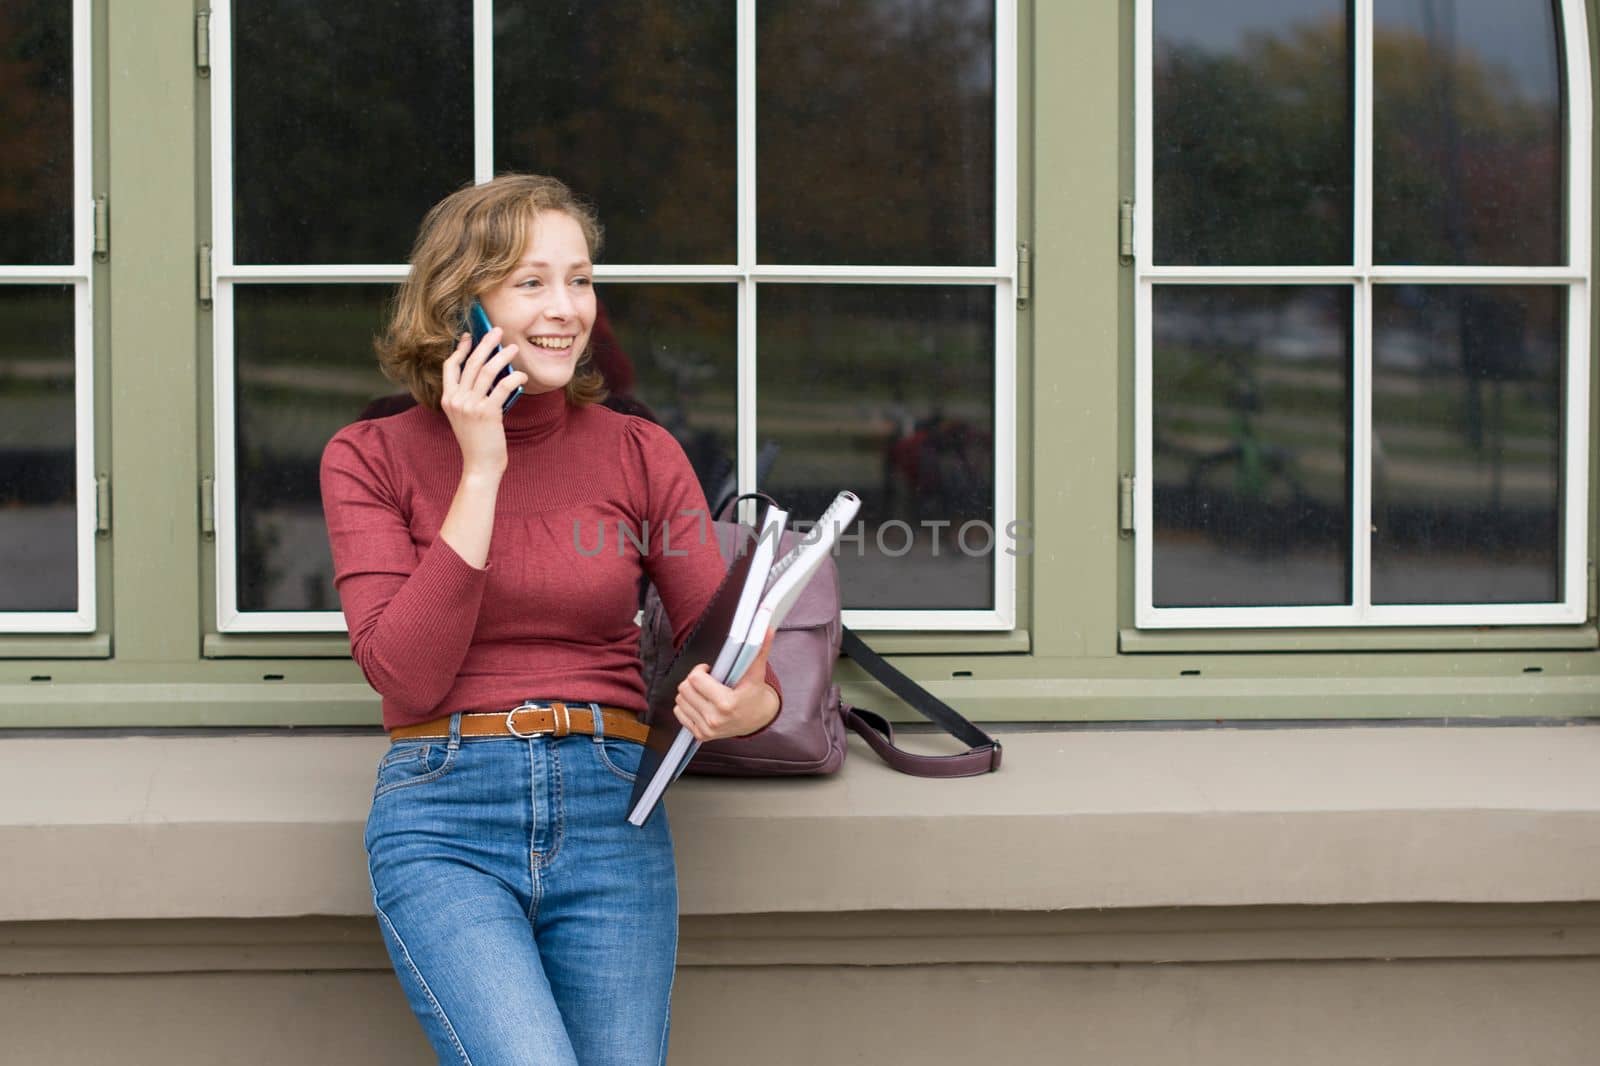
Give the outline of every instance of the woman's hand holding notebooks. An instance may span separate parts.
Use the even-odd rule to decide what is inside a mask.
[[[627,821],[642,826],[660,800],[667,786],[681,773],[700,745],[689,730],[679,725],[672,712],[677,687],[696,665],[709,662],[713,678],[729,686],[737,684],[758,654],[769,628],[778,628],[809,579],[837,545],[840,531],[855,517],[861,501],[851,492],[841,492],[809,533],[781,559],[773,560],[787,519],[787,511],[768,506],[754,548],[741,544],[720,587],[654,692],[650,709],[650,733],[633,789]]]

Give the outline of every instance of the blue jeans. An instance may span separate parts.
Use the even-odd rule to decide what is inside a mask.
[[[441,1063],[483,1066],[634,1066],[665,1061],[677,935],[676,871],[665,811],[659,809],[642,829],[625,823],[626,806],[642,749],[634,743],[597,736],[461,738],[456,715],[448,739],[397,741],[380,762],[365,839],[378,921],[400,982]]]

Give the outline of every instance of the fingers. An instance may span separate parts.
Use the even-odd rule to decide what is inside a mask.
[[[711,735],[709,729],[703,721],[683,704],[679,702],[674,705],[673,712],[680,725],[688,729],[697,741],[704,742],[715,738]]]
[[[460,382],[462,362],[470,350],[470,333],[463,333],[458,340],[456,347],[443,363],[441,367],[441,377],[447,390]]]
[[[443,376],[456,382],[468,381],[489,357],[501,335],[501,330],[497,327],[488,332],[478,345],[472,346],[470,333],[462,333],[455,347],[443,364]]]
[[[675,717],[699,740],[703,741],[731,735],[736,731],[729,727],[734,720],[736,704],[733,690],[712,678],[707,667],[702,664],[696,666],[678,687],[674,711]]]
[[[486,409],[490,400],[497,397],[501,404],[517,386],[527,381],[527,376],[516,370],[491,387],[495,375],[510,363],[517,350],[516,344],[506,345],[497,353],[491,354],[502,333],[496,328],[488,333],[480,344],[469,352],[470,335],[465,335],[441,367],[442,401],[457,410],[466,410],[475,405],[473,401],[482,400]]]
[[[504,381],[496,384],[494,380],[502,368],[508,366],[517,350],[517,346],[513,344],[507,346],[480,366],[477,375],[468,387],[474,395],[486,395]],[[513,371],[513,375],[521,372]]]
[[[528,375],[520,371],[512,371],[496,385],[489,395],[489,399],[498,406],[503,407],[505,402],[514,390],[528,381]]]
[[[498,326],[489,331],[473,349],[463,362],[461,378],[465,382],[469,382],[493,356],[503,334]]]
[[[463,364],[460,379],[461,386],[473,395],[487,396],[494,377],[503,366],[507,365],[517,350],[516,344],[505,345],[498,353],[493,352],[502,335],[497,327],[489,333]]]
[[[688,677],[679,685],[673,710],[674,715],[682,726],[690,730],[695,739],[702,742],[713,738],[712,732],[704,716],[706,705],[693,688],[692,679],[697,675],[709,676],[706,664],[699,664],[693,669]]]

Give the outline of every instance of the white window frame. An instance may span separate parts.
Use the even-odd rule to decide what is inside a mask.
[[[74,289],[74,374],[76,550],[77,610],[56,612],[0,611],[0,633],[93,633],[97,627],[96,572],[97,484],[95,474],[93,283],[92,101],[91,86],[92,49],[90,0],[72,0],[73,220],[73,263],[56,266],[0,266],[0,285],[72,285]]]
[[[780,283],[923,284],[983,286],[994,290],[994,608],[978,610],[846,610],[844,623],[858,629],[1009,631],[1015,627],[1016,558],[1005,550],[1004,532],[1016,518],[1015,305],[1016,265],[1016,0],[995,0],[995,252],[993,265],[980,267],[762,266],[756,260],[755,0],[737,0],[737,263],[722,265],[601,265],[594,271],[598,282],[724,283],[737,286],[738,386],[737,466],[739,491],[753,490],[758,444],[756,421],[756,302],[758,285]],[[217,629],[221,632],[343,632],[347,628],[339,611],[293,612],[242,611],[238,608],[234,383],[234,288],[237,283],[397,282],[406,276],[407,265],[253,266],[235,264],[233,240],[231,1],[216,0],[212,15],[212,108],[213,351]],[[474,0],[474,175],[480,184],[493,176],[493,0]]]
[[[1552,267],[1391,267],[1372,264],[1372,50],[1373,0],[1355,0],[1353,17],[1354,71],[1354,261],[1351,266],[1283,267],[1166,267],[1151,265],[1151,224],[1136,227],[1135,336],[1135,623],[1138,628],[1225,628],[1578,624],[1587,616],[1590,333],[1589,327],[1591,95],[1587,20],[1583,0],[1561,0],[1557,32],[1565,63],[1568,265]],[[1153,604],[1153,288],[1155,284],[1349,284],[1354,308],[1351,525],[1352,601],[1351,606],[1162,608]],[[1380,282],[1503,284],[1561,284],[1567,286],[1562,493],[1561,599],[1556,603],[1505,604],[1379,605],[1371,603],[1371,313],[1373,285]],[[1136,0],[1136,202],[1141,220],[1153,219],[1153,0]]]

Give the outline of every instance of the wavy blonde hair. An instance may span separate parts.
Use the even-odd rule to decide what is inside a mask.
[[[442,394],[442,363],[453,352],[463,332],[466,311],[472,301],[506,278],[524,255],[530,225],[542,211],[559,211],[574,219],[585,236],[591,259],[599,257],[603,232],[594,211],[557,178],[527,174],[503,174],[486,183],[463,187],[434,206],[424,217],[410,256],[410,272],[394,296],[387,329],[374,341],[379,365],[386,377],[407,388],[419,404],[438,411]],[[581,406],[606,398],[604,379],[592,360],[592,343],[581,355],[565,390],[568,402]]]

